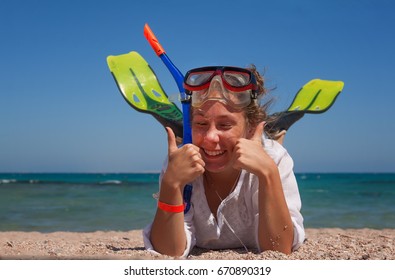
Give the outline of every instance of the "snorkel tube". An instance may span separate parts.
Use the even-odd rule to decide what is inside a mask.
[[[178,88],[180,92],[180,97],[182,105],[183,121],[183,144],[192,143],[191,129],[190,124],[190,100],[186,94],[183,86],[184,76],[172,62],[148,25],[149,24],[145,24],[144,29],[144,35],[155,52],[161,59],[171,73],[177,84]],[[184,213],[186,214],[189,210],[191,205],[192,185],[189,184],[184,187],[183,196],[184,201],[185,205]]]

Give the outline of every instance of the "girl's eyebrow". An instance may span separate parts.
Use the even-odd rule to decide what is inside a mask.
[[[192,116],[193,115],[199,115],[204,116],[204,111],[201,109],[197,109],[193,110]]]

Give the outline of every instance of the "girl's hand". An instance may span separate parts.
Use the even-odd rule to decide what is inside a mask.
[[[166,171],[162,180],[166,180],[167,184],[171,186],[179,188],[183,188],[186,184],[192,181],[204,172],[204,168],[205,164],[201,157],[198,147],[192,144],[186,144],[179,148],[177,147],[176,138],[171,128],[167,127],[166,128],[168,139],[168,165]]]
[[[262,138],[265,122],[261,122],[256,128],[251,138],[249,139],[242,138],[238,140],[234,148],[233,153],[233,167],[236,169],[244,169],[251,173],[255,174],[256,176],[260,177],[266,174],[267,168],[273,167],[275,163],[265,151],[263,147]]]

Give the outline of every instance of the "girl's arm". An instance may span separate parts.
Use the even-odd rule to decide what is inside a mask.
[[[185,185],[193,180],[204,172],[204,163],[199,152],[199,148],[191,144],[185,145],[179,149],[177,146],[175,136],[173,132],[170,128],[166,128],[168,136],[168,166],[162,178],[161,186],[159,196],[159,201],[168,205],[176,206],[183,205],[183,189]],[[157,252],[171,256],[181,256],[185,250],[186,246],[186,237],[184,229],[184,215],[183,211],[174,212],[158,208],[152,226],[150,238],[152,245]]]
[[[258,231],[260,250],[273,250],[282,252],[288,254],[290,254],[292,250],[293,238],[294,237],[293,226],[290,213],[284,195],[281,181],[277,166],[274,164],[267,168],[259,177],[259,222]]]
[[[262,137],[264,122],[256,127],[253,136],[249,139],[239,139],[234,151],[234,167],[246,169],[247,171],[256,175],[259,180],[259,216],[258,235],[259,245],[261,250],[274,250],[289,254],[292,250],[293,236],[293,225],[288,207],[285,198],[278,168],[274,161],[265,151],[262,144]]]

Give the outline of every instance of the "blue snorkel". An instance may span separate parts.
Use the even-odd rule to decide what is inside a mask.
[[[150,44],[152,48],[166,66],[172,75],[177,84],[178,88],[180,92],[180,97],[182,105],[183,119],[183,144],[192,143],[191,129],[190,124],[190,98],[185,94],[185,90],[183,86],[184,78],[183,74],[179,70],[172,62],[148,25],[147,23],[144,27],[144,35]],[[190,208],[190,204],[192,192],[192,185],[187,184],[184,189],[183,195],[185,206],[184,214],[188,212]]]

